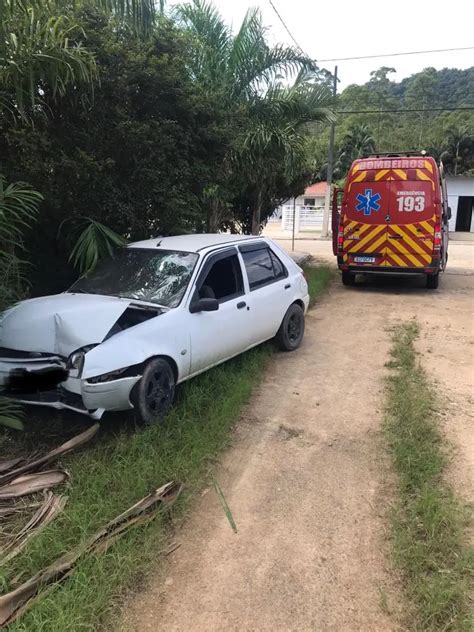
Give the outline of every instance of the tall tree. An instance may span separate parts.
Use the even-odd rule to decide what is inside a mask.
[[[446,165],[448,171],[452,173],[456,176],[460,172],[468,173],[474,170],[474,134],[472,128],[465,124],[461,125],[452,125],[447,128],[445,132],[445,139],[444,150],[441,155],[441,158]]]
[[[249,209],[252,215],[251,227],[253,234],[259,230],[262,211],[266,205],[264,200],[276,198],[276,187],[298,175],[306,154],[302,142],[304,130],[308,123],[330,118],[330,91],[324,76],[321,83],[313,83],[319,78],[317,65],[297,49],[283,45],[271,46],[267,42],[260,12],[256,8],[248,11],[238,31],[234,34],[213,6],[204,0],[195,0],[176,9],[179,18],[194,38],[195,46],[191,69],[196,80],[226,105],[230,116],[237,121],[237,132],[226,162],[230,178],[241,183],[236,197],[241,205],[246,192]],[[206,190],[223,191],[223,182],[210,182]],[[281,87],[282,80],[291,87]]]
[[[374,138],[371,131],[367,125],[363,124],[353,124],[343,137],[339,147],[338,158],[338,169],[341,175],[345,176],[353,161],[375,151],[376,147]]]

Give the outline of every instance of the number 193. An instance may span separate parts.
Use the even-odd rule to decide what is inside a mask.
[[[425,200],[424,196],[401,196],[397,197],[398,207],[398,212],[413,212],[411,211],[421,212],[425,209]]]

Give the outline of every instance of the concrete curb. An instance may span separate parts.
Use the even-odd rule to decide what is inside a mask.
[[[312,259],[313,258],[311,254],[306,252],[288,252],[288,253],[295,262],[297,265],[302,266],[309,263]]]

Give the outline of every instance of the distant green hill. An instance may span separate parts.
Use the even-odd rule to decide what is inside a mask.
[[[454,111],[429,111],[434,108],[474,107],[474,66],[464,70],[446,68],[439,70],[428,68],[397,83],[389,79],[395,68],[384,66],[372,72],[370,81],[362,85],[351,84],[339,96],[337,108],[339,112],[336,130],[336,154],[338,158],[335,177],[343,177],[353,159],[370,151],[382,151],[424,150],[443,161],[448,172],[459,174],[474,173],[474,110]],[[323,132],[312,148],[322,164],[326,161],[327,132]],[[350,113],[362,110],[376,110],[376,113]],[[411,112],[387,112],[400,109],[415,110]]]

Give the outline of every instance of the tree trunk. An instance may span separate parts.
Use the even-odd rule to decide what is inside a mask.
[[[257,195],[256,205],[255,205],[252,216],[252,222],[251,235],[259,235],[260,231],[261,212],[262,200],[262,194],[261,189],[259,189]]]
[[[207,219],[207,233],[214,233],[218,232],[218,223],[219,225],[218,217],[218,213],[217,204],[213,201],[211,201],[208,206]]]

